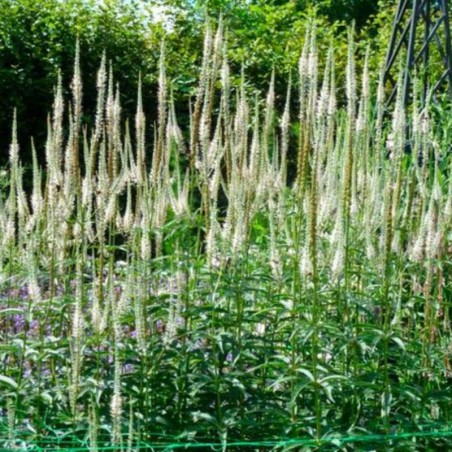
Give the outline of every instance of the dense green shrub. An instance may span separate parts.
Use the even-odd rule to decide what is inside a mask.
[[[2,159],[11,137],[7,133],[12,121],[13,109],[17,108],[21,144],[26,144],[25,149],[29,148],[29,136],[33,134],[38,144],[42,144],[45,137],[46,114],[52,109],[52,91],[56,83],[58,71],[62,71],[63,81],[68,81],[72,71],[77,37],[79,37],[82,53],[82,72],[85,79],[92,86],[101,56],[105,50],[115,72],[119,74],[125,112],[132,106],[126,101],[135,97],[137,77],[140,71],[146,72],[153,64],[153,51],[147,51],[147,38],[146,27],[130,2],[109,2],[105,7],[92,0],[0,0],[0,142]],[[89,115],[94,107],[95,91],[88,88],[85,93],[85,112]]]

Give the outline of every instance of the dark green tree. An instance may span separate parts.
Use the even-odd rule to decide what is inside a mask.
[[[123,98],[124,114],[132,113],[136,91],[138,72],[154,73],[149,69],[155,65],[158,50],[148,49],[148,31],[136,6],[132,2],[108,1],[102,5],[92,0],[0,0],[0,159],[3,163],[7,156],[13,110],[17,109],[19,134],[24,156],[29,148],[29,137],[34,136],[38,149],[42,147],[46,134],[46,117],[52,106],[53,92],[58,73],[61,69],[65,88],[70,85],[77,37],[80,42],[82,56],[81,63],[84,82],[84,102],[85,120],[89,122],[94,109],[95,97],[95,75],[104,49],[118,79]]]

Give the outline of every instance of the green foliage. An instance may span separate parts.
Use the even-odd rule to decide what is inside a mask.
[[[222,15],[228,32],[229,59],[239,73],[242,65],[257,89],[266,89],[272,69],[276,68],[278,75],[286,75],[296,67],[307,26],[314,20],[317,25],[317,33],[320,49],[325,52],[333,41],[339,54],[345,54],[346,44],[346,24],[356,23],[360,37],[365,42],[369,29],[364,27],[368,18],[378,12],[378,3],[366,0],[359,2],[346,1],[340,2],[306,0],[297,2],[293,1],[200,0],[188,3],[173,0],[147,2],[150,10],[155,5],[166,5],[172,8],[177,34],[167,34],[170,52],[183,63],[187,54],[191,56],[190,65],[198,61],[202,47],[200,39],[202,32],[200,25],[207,14],[217,19]],[[338,72],[344,71],[343,58],[338,58],[339,63]],[[283,93],[285,87],[279,86],[279,92]],[[367,14],[362,14],[361,9],[365,9]],[[193,66],[186,66],[193,71]],[[380,27],[384,20],[380,20]]]
[[[167,42],[168,72],[172,80],[175,99],[182,102],[186,94],[194,92],[201,56],[205,14],[217,19],[222,13],[228,32],[229,57],[235,73],[239,74],[242,67],[252,81],[253,89],[266,90],[273,67],[277,73],[277,93],[282,96],[286,89],[281,76],[295,70],[307,24],[316,18],[319,46],[324,52],[333,40],[337,49],[339,79],[344,70],[346,40],[344,23],[356,22],[358,31],[364,38],[373,34],[372,28],[363,27],[369,15],[377,12],[377,2],[364,1],[340,1],[319,0],[289,1],[201,0],[190,2],[183,0],[161,0],[139,1],[111,0],[100,3],[93,0],[0,0],[0,149],[7,150],[13,107],[18,110],[20,144],[26,150],[25,159],[29,161],[29,137],[34,136],[40,156],[45,136],[45,117],[51,106],[51,93],[60,69],[66,83],[71,72],[76,39],[79,38],[82,51],[82,73],[88,87],[85,93],[85,118],[92,121],[95,95],[92,85],[100,56],[104,50],[118,76],[123,102],[123,115],[130,117],[133,112],[132,100],[139,71],[143,74],[144,109],[154,118],[155,79],[156,55],[163,37]],[[168,30],[164,22],[149,21],[146,11],[151,13],[156,6],[167,8],[167,15],[177,31]],[[381,28],[388,28],[386,8],[377,20],[376,46],[371,49],[380,56],[385,44],[381,39]],[[0,162],[5,162],[6,152],[1,152]],[[188,113],[186,105],[179,106]],[[187,115],[180,120],[187,121]]]
[[[378,1],[372,0],[311,0],[311,3],[318,9],[319,13],[326,16],[331,22],[340,21],[350,22],[354,21],[359,28],[365,25],[369,17],[377,13],[379,9]]]
[[[368,450],[381,440],[381,449],[424,450],[451,449],[450,431],[445,431],[452,421],[450,351],[452,207],[451,155],[447,153],[452,127],[447,111],[437,107],[421,118],[418,104],[405,117],[400,96],[394,113],[386,119],[384,99],[375,99],[375,90],[357,89],[362,83],[373,87],[378,73],[356,72],[353,40],[349,42],[346,81],[336,82],[334,65],[325,63],[312,25],[303,50],[308,57],[292,80],[292,94],[302,101],[281,114],[272,84],[265,100],[251,91],[254,85],[239,74],[240,85],[229,90],[228,71],[220,69],[234,57],[217,57],[208,45],[189,122],[179,128],[167,73],[176,73],[174,53],[162,58],[158,78],[157,124],[147,146],[140,96],[131,139],[118,111],[121,101],[107,88],[115,83],[102,64],[97,79],[98,100],[95,126],[55,101],[45,170],[34,161],[31,194],[22,188],[28,177],[13,137],[8,168],[0,174],[4,201],[0,205],[0,447],[89,448],[104,446],[119,450],[146,442],[170,450],[169,442],[208,443],[205,450],[234,443],[238,452],[250,441],[278,450],[313,448]],[[421,124],[413,135],[411,155],[405,152],[406,123]],[[347,90],[346,106],[338,105],[335,94]],[[62,126],[70,114],[73,121],[68,135]],[[335,50],[338,59],[345,57],[341,41]],[[295,166],[293,177],[287,178],[289,166]],[[178,95],[190,96],[192,86]],[[153,39],[165,33],[161,25]]]
[[[94,86],[94,79],[100,57],[104,51],[116,72],[123,74],[120,80],[125,112],[131,114],[129,99],[135,97],[136,83],[140,71],[145,72],[156,65],[152,50],[148,50],[147,32],[144,24],[133,3],[120,1],[109,1],[104,7],[92,0],[0,0],[0,131],[0,148],[6,150],[10,139],[7,132],[12,121],[13,108],[17,108],[21,141],[25,149],[29,150],[29,137],[33,135],[40,151],[45,135],[46,115],[52,107],[52,91],[56,83],[58,71],[62,70],[64,82],[68,82],[71,75],[75,52],[75,42],[79,38],[82,54],[82,73],[89,86]],[[93,113],[95,98],[95,89],[88,88],[85,93],[85,112],[88,118]],[[7,154],[2,150],[2,159]]]

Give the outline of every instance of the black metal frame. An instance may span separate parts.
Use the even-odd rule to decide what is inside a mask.
[[[406,61],[403,67],[404,74],[403,101],[405,106],[410,102],[410,89],[413,72],[417,69],[419,74],[423,73],[422,105],[425,105],[429,91],[432,87],[432,94],[437,93],[444,83],[448,82],[448,94],[452,101],[452,52],[448,0],[399,0],[387,54],[384,76],[385,82],[390,85],[391,90],[388,100],[388,105],[394,101],[397,90],[397,83],[398,75],[393,76],[395,64],[398,56],[406,49]],[[433,42],[437,45],[443,64],[443,71],[438,80],[430,80],[428,66],[430,54],[430,46]],[[419,33],[422,24],[424,32],[422,38]],[[442,27],[443,36],[438,35]]]

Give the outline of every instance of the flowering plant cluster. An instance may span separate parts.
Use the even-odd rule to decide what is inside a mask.
[[[354,43],[350,38],[345,88],[346,106],[337,105],[334,48],[324,57],[317,52],[315,29],[308,29],[296,79],[289,82],[283,110],[278,112],[274,73],[265,100],[250,98],[244,75],[239,90],[233,91],[222,24],[215,32],[207,25],[197,94],[190,108],[191,121],[188,131],[178,126],[162,44],[159,70],[158,115],[152,147],[146,143],[147,129],[139,86],[135,123],[122,122],[119,88],[104,56],[97,76],[98,102],[96,121],[90,132],[82,122],[82,78],[78,51],[69,99],[65,98],[61,81],[57,86],[45,150],[46,166],[42,168],[33,147],[32,191],[27,194],[14,122],[6,186],[0,199],[0,423],[4,447],[61,446],[131,450],[142,442],[165,442],[171,435],[190,442],[216,438],[219,442],[308,437],[338,446],[346,435],[420,431],[435,422],[445,425],[451,418],[451,301],[452,162],[437,131],[435,113],[418,105],[415,85],[413,111],[405,111],[400,95],[389,120],[385,114],[384,83],[380,77],[374,94],[366,56],[360,77],[356,75]],[[401,447],[443,447],[446,440],[420,439],[406,437]],[[407,129],[411,131],[411,152],[404,151]]]

